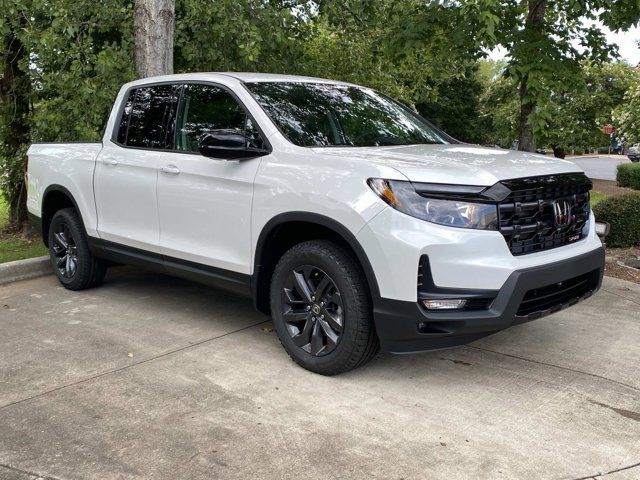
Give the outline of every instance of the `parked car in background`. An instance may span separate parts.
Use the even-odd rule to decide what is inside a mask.
[[[632,146],[629,149],[627,153],[627,157],[633,162],[640,162],[640,143],[637,143]]]
[[[33,144],[28,153],[28,209],[50,251],[52,266],[64,288],[79,290],[100,285],[111,262],[137,264],[251,296],[258,310],[271,316],[282,345],[297,363],[314,372],[333,375],[355,368],[370,360],[380,348],[397,354],[459,346],[510,326],[554,313],[592,295],[600,286],[604,268],[604,253],[590,208],[591,182],[574,163],[529,153],[462,144],[441,131],[407,107],[366,87],[323,79],[253,73],[200,73],[148,78],[124,85],[116,99],[101,143]]]

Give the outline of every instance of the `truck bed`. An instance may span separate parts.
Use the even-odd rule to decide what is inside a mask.
[[[77,142],[73,143],[33,143],[28,151],[27,194],[27,206],[30,213],[39,217],[42,216],[41,208],[43,196],[50,191],[56,189],[69,192],[76,201],[89,235],[94,234],[97,219],[93,191],[93,177],[96,159],[102,148],[102,142]]]

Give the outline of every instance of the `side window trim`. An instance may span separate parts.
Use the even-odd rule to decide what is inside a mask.
[[[124,145],[127,145],[128,141],[130,124],[131,120],[131,112],[130,112],[127,117],[127,121],[126,130],[124,137]],[[134,110],[133,109],[136,104],[138,96],[139,89],[135,88],[136,89],[132,89],[133,96],[131,106],[131,110]],[[125,102],[123,111],[123,115],[125,114],[126,110],[126,103],[128,102]]]
[[[123,97],[125,99],[119,107],[119,111],[110,138],[111,142],[122,148],[130,149],[160,151],[165,152],[177,152],[177,129],[176,127],[172,148],[168,149],[161,149],[145,147],[136,147],[123,144],[117,141],[118,127],[124,113],[126,101],[132,90],[136,90],[136,99],[137,97],[137,89],[162,85],[180,85],[181,89],[175,118],[177,123],[177,117],[182,100],[182,96],[187,85],[196,84],[210,85],[220,88],[230,94],[235,101],[239,104],[260,134],[265,145],[265,149],[271,153],[273,150],[269,141],[262,128],[248,109],[245,104],[231,88],[223,84],[214,81],[202,80],[177,80],[175,81],[152,82],[135,85],[127,89]],[[180,151],[181,154],[202,155],[198,152]],[[127,140],[128,138],[128,129],[130,120],[130,116],[127,125]]]
[[[178,99],[169,113],[169,117],[167,122],[165,125],[164,145],[169,145],[168,150],[172,151],[176,151],[176,137],[178,116],[180,112],[180,108],[185,88],[185,84],[180,82],[176,82],[171,84],[179,87]],[[172,127],[174,131],[170,131]]]

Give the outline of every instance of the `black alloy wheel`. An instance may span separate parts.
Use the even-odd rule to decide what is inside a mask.
[[[314,356],[320,356],[329,354],[335,349],[340,341],[343,329],[343,321],[344,309],[341,295],[335,283],[328,274],[319,268],[311,265],[304,265],[291,270],[285,281],[282,293],[283,309],[283,318],[288,332],[295,344],[308,353]]]
[[[282,255],[274,269],[270,287],[270,308],[273,323],[281,343],[291,358],[301,366],[313,372],[325,375],[336,375],[356,368],[371,360],[380,348],[373,321],[371,297],[365,275],[356,258],[342,246],[330,240],[320,239],[306,241],[293,246]]]
[[[81,290],[99,285],[103,281],[107,267],[105,262],[95,257],[90,250],[83,224],[74,208],[66,208],[57,211],[51,220],[48,233],[48,241],[51,264],[58,279],[63,286],[70,290]]]
[[[55,226],[53,233],[53,240],[52,247],[58,276],[70,279],[76,274],[78,263],[78,258],[76,242],[66,222],[62,221]]]

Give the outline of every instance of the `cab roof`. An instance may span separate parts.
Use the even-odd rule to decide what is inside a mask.
[[[317,83],[343,85],[355,85],[350,83],[327,79],[303,76],[266,73],[246,72],[201,72],[197,73],[192,73],[167,75],[152,77],[136,80],[127,84],[127,86],[131,86],[149,84],[153,83],[183,81],[219,81],[227,83],[231,78],[241,82],[285,82],[308,83]]]

